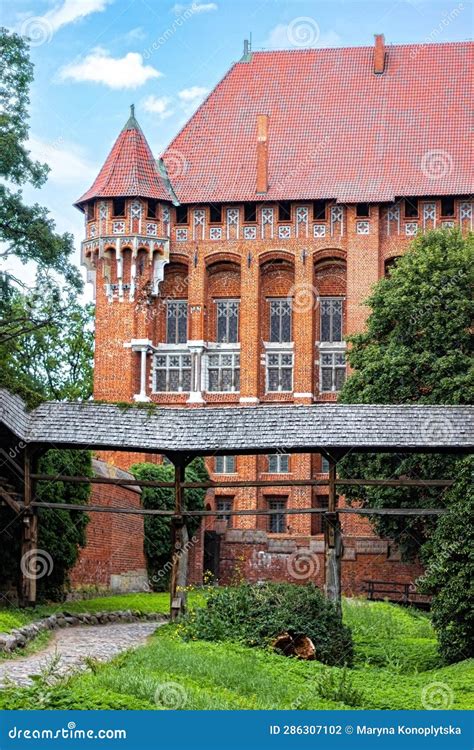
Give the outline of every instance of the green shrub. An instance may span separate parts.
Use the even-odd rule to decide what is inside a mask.
[[[324,699],[340,702],[353,707],[359,706],[363,704],[363,696],[362,692],[356,689],[353,678],[346,666],[342,669],[336,669],[326,670],[319,675],[316,684],[317,693]]]
[[[455,483],[444,498],[444,503],[448,508],[448,512],[439,518],[435,532],[423,551],[423,561],[427,565],[425,575],[418,583],[421,591],[434,594],[431,610],[433,625],[438,635],[440,652],[444,662],[448,664],[474,656],[474,612],[472,607],[474,571],[474,558],[472,552],[474,541],[474,528],[469,521],[472,517],[474,509],[474,493],[472,487],[472,475],[474,467],[474,459],[469,457],[458,462]]]
[[[306,635],[313,641],[316,651],[316,659],[330,665],[351,665],[353,661],[353,645],[350,629],[343,624],[333,603],[326,599],[320,590],[312,584],[298,585],[283,583],[266,583],[259,585],[244,584],[229,588],[218,588],[211,590],[205,608],[196,609],[184,618],[182,626],[183,637],[215,641],[232,640],[251,646],[266,647],[279,633],[288,632],[291,636]]]

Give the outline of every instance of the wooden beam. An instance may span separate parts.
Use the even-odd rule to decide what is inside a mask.
[[[36,573],[37,565],[36,557],[38,536],[38,519],[36,509],[33,505],[33,481],[31,476],[32,472],[33,450],[28,446],[24,452],[23,470],[24,474],[24,503],[23,507],[21,549],[20,574],[20,606],[36,606],[37,585]]]
[[[19,514],[21,511],[21,506],[4,488],[0,486],[0,496],[5,502],[15,513]]]
[[[167,510],[119,507],[88,505],[79,505],[64,503],[42,502],[32,502],[31,506],[37,508],[51,508],[59,510],[66,510],[88,512],[123,513],[142,515],[155,515],[167,517],[175,516],[175,511]],[[366,515],[395,515],[406,516],[440,515],[447,512],[447,508],[401,508],[397,509],[371,508],[356,508],[347,507],[338,509],[338,513],[342,513]],[[237,516],[281,515],[282,510],[258,509],[248,509],[250,510],[226,511],[224,515]],[[215,510],[195,511],[183,510],[181,514],[183,518],[192,517],[210,517],[222,515],[222,511]],[[327,508],[304,508],[298,509],[288,508],[284,511],[286,515],[311,514],[323,514],[327,513]],[[24,509],[20,505],[20,510]]]
[[[329,480],[323,479],[289,479],[285,480],[267,480],[225,481],[189,482],[183,481],[181,485],[183,489],[207,489],[223,487],[227,488],[284,487],[329,486]],[[62,476],[42,474],[31,474],[32,480],[40,481],[63,482],[76,484],[87,483],[129,487],[175,488],[175,482],[164,482],[152,480],[142,480],[119,478],[76,476]],[[335,478],[335,486],[366,486],[409,487],[451,487],[455,480],[438,479],[434,480],[412,479],[341,479]]]
[[[174,492],[175,498],[175,507],[172,519],[172,541],[173,545],[172,566],[170,585],[170,613],[172,621],[185,612],[186,604],[185,590],[187,571],[185,565],[187,565],[187,530],[183,516],[184,504],[184,492],[183,485],[185,477],[186,462],[182,457],[176,456],[173,460],[175,472]]]
[[[326,521],[325,528],[325,592],[327,597],[334,603],[341,615],[341,562],[343,550],[341,528],[337,506],[336,479],[336,461],[334,457],[328,456],[329,468],[329,482],[328,511],[325,516]]]

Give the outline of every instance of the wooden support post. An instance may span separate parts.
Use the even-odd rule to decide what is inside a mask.
[[[326,514],[325,535],[325,592],[327,597],[335,603],[337,608],[341,611],[341,561],[343,549],[340,521],[337,509],[336,480],[336,461],[333,457],[329,457],[329,487],[328,510]]]
[[[20,589],[19,593],[20,607],[36,606],[37,586],[37,581],[36,577],[37,563],[38,522],[37,509],[32,507],[33,495],[33,482],[31,478],[33,457],[31,449],[25,448],[23,469],[24,473],[24,510],[22,518],[22,527],[20,573]]]
[[[185,590],[187,578],[188,546],[188,536],[186,524],[182,515],[184,508],[184,491],[182,486],[185,476],[186,459],[180,456],[172,458],[175,470],[175,515],[172,519],[172,567],[170,585],[170,611],[171,619],[175,620],[180,614],[184,614],[186,607],[186,594]]]

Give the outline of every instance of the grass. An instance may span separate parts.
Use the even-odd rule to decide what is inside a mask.
[[[14,608],[0,609],[0,632],[9,632],[31,622],[58,612],[66,611],[72,614],[87,612],[91,613],[124,610],[140,613],[169,613],[169,593],[132,593],[131,594],[115,595],[82,600],[42,605],[27,610]],[[189,606],[196,606],[202,603],[204,599],[203,595],[197,591],[191,591],[188,597]]]
[[[423,709],[423,690],[429,695],[434,683],[440,683],[453,709],[466,709],[474,707],[472,688],[474,672],[473,659],[446,667],[439,667],[435,639],[428,616],[415,611],[384,603],[371,603],[360,600],[347,600],[344,604],[344,619],[352,627],[356,646],[356,663],[352,670],[327,667],[317,662],[305,662],[289,659],[272,652],[227,642],[182,641],[178,624],[160,627],[145,646],[123,654],[107,664],[90,663],[89,672],[74,676],[51,690],[41,704],[46,708],[73,708],[150,709],[177,708],[198,710],[223,709]],[[34,708],[37,702],[35,688],[0,691],[0,708]],[[341,700],[331,699],[335,695],[341,696]]]

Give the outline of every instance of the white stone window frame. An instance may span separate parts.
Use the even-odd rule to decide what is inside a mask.
[[[214,241],[223,239],[222,238],[222,228],[220,227],[210,227],[209,232],[209,239]]]
[[[430,202],[424,202],[422,205],[422,212],[423,230],[425,229],[427,221],[433,221],[433,227],[437,226],[436,225],[436,203],[432,201]]]
[[[294,350],[294,342],[264,342],[265,356],[265,390],[266,394],[283,393],[293,393],[294,389],[294,367],[295,363]],[[277,389],[270,390],[270,370],[278,369],[279,375],[279,382],[281,385],[282,379],[282,371],[291,369],[291,385],[289,389],[282,388],[280,384]],[[282,358],[286,355],[291,356],[291,364],[282,363]],[[278,359],[278,365],[270,364],[270,357],[276,355]]]
[[[338,222],[340,225],[340,236],[342,237],[344,233],[344,211],[343,206],[339,205],[335,205],[330,207],[330,233],[332,237],[335,232],[335,226]]]
[[[405,235],[408,236],[416,236],[418,232],[418,222],[406,222],[405,225]]]
[[[215,456],[214,473],[219,475],[224,474],[237,474],[236,465],[236,455],[225,455],[223,456]],[[222,467],[218,467],[218,462],[222,462]],[[224,498],[217,498],[220,499],[226,499]]]
[[[183,373],[188,370],[190,382],[192,377],[192,357],[191,353],[187,347],[172,345],[161,345],[154,352],[153,356],[152,379],[152,392],[155,394],[173,394],[190,393],[190,388],[179,387],[178,390],[167,389],[163,390],[157,390],[157,372],[163,370],[166,372],[166,381],[168,384],[170,378],[169,374],[171,370],[178,370],[181,384],[183,380]],[[165,367],[158,366],[157,361],[157,357],[165,357],[166,361]],[[179,363],[178,367],[170,365],[172,357],[179,357]],[[185,364],[184,357],[188,358],[189,364]]]
[[[333,346],[320,346],[319,359],[319,389],[320,393],[336,393],[340,392],[336,388],[336,371],[344,369],[344,383],[347,376],[347,363],[345,359],[345,353],[346,349],[345,345],[341,347]],[[323,371],[328,369],[331,369],[331,382],[332,384],[330,389],[323,388]],[[323,364],[322,360],[324,355],[332,356],[332,364]],[[344,357],[344,365],[336,362],[336,357]]]
[[[359,235],[369,235],[370,233],[370,222],[367,220],[363,220],[361,221],[357,221],[356,224],[356,233]]]
[[[267,458],[268,466],[267,465],[268,473],[273,474],[286,474],[290,473],[290,454],[277,452],[272,454],[267,454]],[[274,464],[272,467],[272,462]]]
[[[121,220],[117,221],[113,221],[112,224],[112,232],[114,235],[119,234],[125,234],[126,229],[126,225],[125,220]]]
[[[232,207],[226,209],[226,234],[227,240],[231,240],[230,233],[230,228],[235,225],[236,228],[236,239],[239,239],[240,219],[240,213],[239,208]]]
[[[189,320],[188,311],[188,299],[175,299],[171,298],[165,300],[166,318],[165,322],[166,324],[166,343],[176,346],[183,346],[187,340],[187,333]],[[183,341],[168,341],[168,324],[172,311],[174,315],[175,319],[176,330],[177,338],[179,338],[179,319],[186,319],[186,339]]]
[[[245,226],[243,229],[243,236],[245,240],[256,240],[257,236],[257,227],[255,226]]]
[[[307,238],[308,237],[309,217],[309,207],[305,206],[297,206],[296,211],[296,237],[298,238],[300,235],[300,230],[301,226],[304,226],[304,237]]]
[[[193,240],[200,239],[205,239],[205,220],[206,214],[205,209],[195,209],[193,213]],[[198,238],[198,233],[200,235]]]
[[[265,226],[270,225],[270,236],[272,240],[274,237],[274,218],[275,212],[273,207],[261,207],[261,238],[264,239],[265,237]]]
[[[320,224],[316,223],[313,227],[313,235],[315,238],[324,237],[326,236],[326,225],[324,224]]]
[[[387,208],[387,236],[390,236],[391,232],[391,226],[392,222],[396,222],[397,231],[397,235],[401,234],[400,233],[400,221],[401,217],[400,204],[395,204]]]
[[[213,394],[221,393],[236,394],[240,394],[240,344],[219,344],[214,343],[209,345],[205,355],[204,369],[205,375],[205,389],[208,393]],[[222,384],[222,370],[232,370],[232,385],[230,389],[210,389],[210,370],[217,370],[219,374],[218,379]],[[223,363],[223,357],[230,354],[232,360],[230,365]],[[213,357],[218,357],[217,365],[211,364]],[[238,387],[236,387],[237,383],[237,371],[238,373]]]

